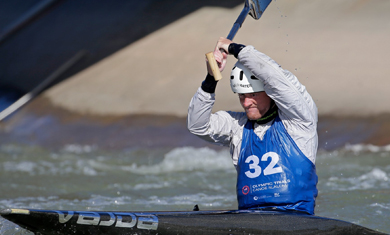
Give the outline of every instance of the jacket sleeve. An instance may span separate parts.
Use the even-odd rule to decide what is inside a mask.
[[[258,78],[264,82],[264,89],[268,96],[274,100],[279,109],[279,115],[287,131],[304,154],[314,163],[315,161],[318,144],[317,126],[318,116],[317,108],[312,98],[305,88],[292,73],[286,70],[282,69],[280,65],[266,55],[258,51],[252,46],[248,46],[241,50],[238,56],[239,61],[245,66]]]
[[[205,92],[200,88],[199,88],[193,97],[189,105],[187,121],[187,126],[190,132],[207,141],[216,144],[225,146],[229,146],[232,138],[232,134],[238,127],[238,120],[242,117],[242,113],[219,111],[213,114],[212,110],[215,100],[215,93],[212,94]]]
[[[292,73],[286,70],[282,69],[280,65],[266,55],[258,51],[252,46],[246,46],[240,53],[238,57],[239,61],[251,71],[255,76],[263,81],[265,86],[265,91],[275,102],[280,110],[291,119],[306,122],[317,122],[317,108],[312,98],[305,88]]]

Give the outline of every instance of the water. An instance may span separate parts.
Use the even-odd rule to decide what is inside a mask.
[[[235,182],[236,173],[231,161],[228,150],[214,150],[207,148],[196,148],[192,147],[148,149],[135,148],[126,150],[102,150],[95,146],[68,145],[59,150],[53,151],[41,147],[7,144],[2,144],[0,148],[0,208],[26,208],[68,210],[121,210],[130,211],[191,210],[196,203],[201,210],[236,209]],[[381,147],[358,145],[349,145],[335,151],[318,151],[317,166],[319,196],[317,200],[316,215],[339,219],[351,222],[384,232],[390,233],[390,225],[388,221],[390,214],[390,147]],[[0,223],[0,234],[32,234],[1,218]]]

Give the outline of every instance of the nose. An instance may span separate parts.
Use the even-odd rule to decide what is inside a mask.
[[[242,102],[241,102],[243,107],[245,108],[249,107],[253,104],[253,100],[252,99],[248,97],[244,97],[242,100]]]

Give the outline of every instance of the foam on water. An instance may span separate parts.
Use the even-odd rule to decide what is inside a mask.
[[[345,146],[345,150],[355,152],[353,153],[358,154],[362,152],[371,152],[375,153],[382,152],[390,152],[390,145],[382,146],[377,146],[370,144],[358,144],[350,145],[352,144],[348,144]]]
[[[78,154],[89,153],[95,150],[97,150],[97,146],[93,145],[84,145],[71,144],[64,146],[63,151],[67,152],[72,153]]]
[[[390,183],[388,174],[382,170],[377,168],[375,168],[369,172],[356,177],[355,176],[349,177],[330,177],[326,185],[333,188],[335,190],[346,191],[355,190],[378,189],[390,189]]]
[[[147,166],[144,165],[140,166],[136,164],[132,164],[131,166],[125,166],[121,168],[124,170],[129,171],[133,173],[140,174],[158,174],[171,172],[190,171],[203,171],[226,170],[232,170],[232,161],[227,150],[218,152],[214,150],[207,148],[202,148],[184,147],[182,148],[176,148],[166,154],[162,162],[155,165]]]
[[[61,175],[70,174],[87,175],[94,176],[99,174],[98,170],[105,168],[104,164],[100,163],[99,160],[80,159],[76,160],[72,159],[67,159],[52,161],[43,160],[33,161],[18,159],[11,161],[7,161],[3,163],[3,171],[8,173],[15,172],[24,173],[32,176],[37,175]]]

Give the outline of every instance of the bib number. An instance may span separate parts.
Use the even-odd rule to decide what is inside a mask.
[[[279,160],[280,159],[278,154],[274,152],[267,152],[261,157],[261,161],[265,162],[270,158],[271,158],[271,162],[267,165],[263,172],[264,175],[269,175],[283,172],[283,171],[281,167],[275,167]],[[245,174],[248,178],[255,178],[261,175],[262,171],[262,169],[259,165],[259,163],[260,159],[256,156],[254,155],[250,155],[244,162],[249,164],[249,169],[251,170],[246,171]]]

